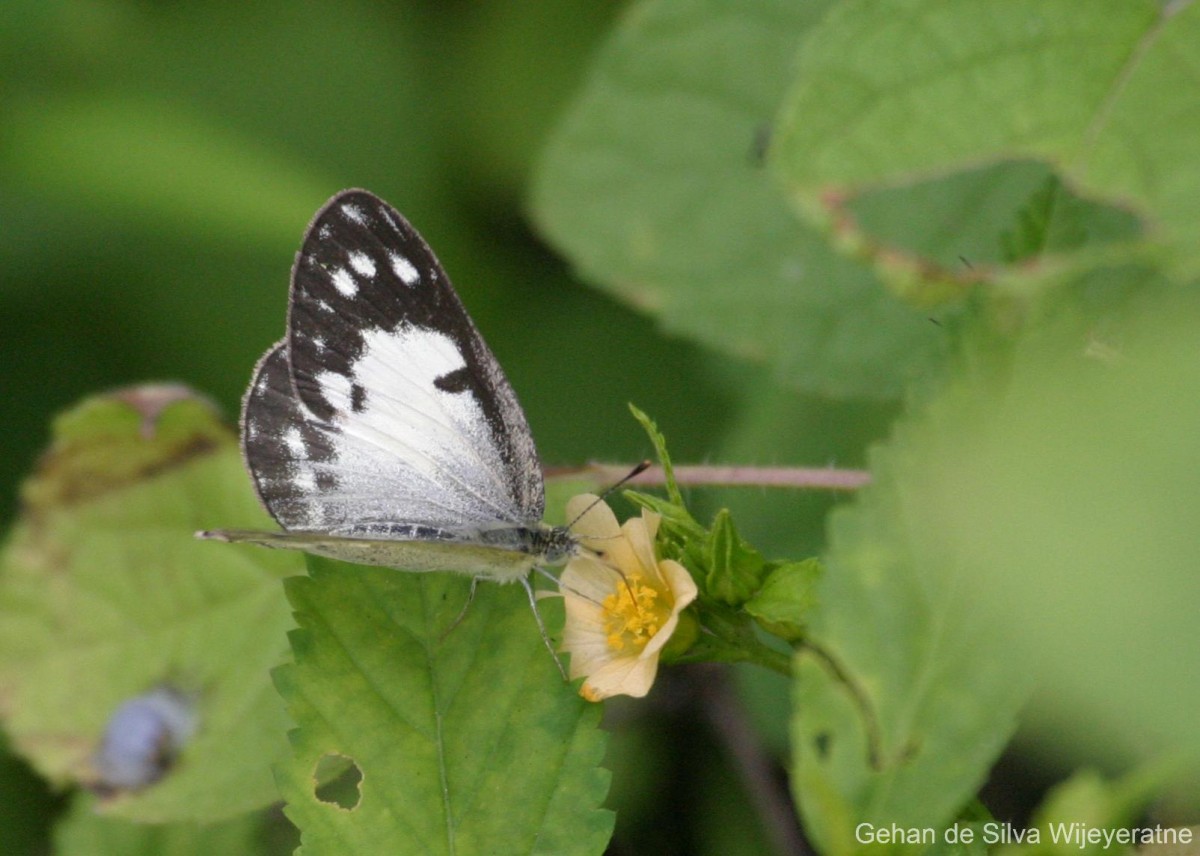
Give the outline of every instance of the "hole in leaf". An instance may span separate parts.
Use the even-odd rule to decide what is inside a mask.
[[[339,753],[327,753],[320,758],[314,768],[313,779],[315,783],[314,796],[319,800],[345,810],[353,810],[361,800],[360,784],[363,778],[363,773],[353,759]]]

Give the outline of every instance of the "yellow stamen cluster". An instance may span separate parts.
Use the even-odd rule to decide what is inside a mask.
[[[633,574],[619,580],[615,593],[606,597],[602,604],[606,616],[607,642],[610,649],[619,652],[628,646],[641,650],[658,631],[671,613],[670,605],[659,602],[661,593],[646,583],[640,574]]]

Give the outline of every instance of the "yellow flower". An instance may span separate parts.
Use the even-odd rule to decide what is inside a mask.
[[[570,677],[586,677],[580,693],[592,702],[616,695],[645,696],[655,679],[660,653],[678,625],[680,612],[695,599],[698,590],[688,571],[676,561],[656,559],[654,539],[661,516],[644,509],[641,516],[619,525],[611,509],[594,496],[586,494],[574,497],[567,505],[568,519],[575,519],[591,504],[591,509],[574,523],[572,530],[590,552],[573,557],[559,578],[566,611],[562,650],[570,654]]]

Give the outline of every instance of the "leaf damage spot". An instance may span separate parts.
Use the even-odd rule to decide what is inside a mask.
[[[362,795],[360,785],[364,777],[361,769],[353,759],[339,753],[325,753],[317,762],[313,770],[313,793],[317,800],[346,811],[353,811],[360,804]]]
[[[130,406],[141,416],[140,436],[147,441],[154,439],[161,415],[171,405],[179,401],[194,400],[201,402],[217,413],[218,407],[207,397],[199,394],[183,384],[173,383],[159,383],[128,387],[113,392],[111,397]]]
[[[179,384],[152,384],[129,387],[88,398],[56,419],[51,446],[42,454],[34,473],[21,488],[22,512],[29,517],[98,499],[104,495],[156,477],[234,443],[233,435],[220,419],[216,406],[208,399]]]

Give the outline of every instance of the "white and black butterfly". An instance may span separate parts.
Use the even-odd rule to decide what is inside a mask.
[[[436,257],[413,227],[392,207],[366,190],[345,190],[323,205],[308,228],[292,272],[286,336],[263,355],[244,399],[241,426],[244,459],[262,503],[284,532],[228,530],[199,533],[201,537],[295,549],[342,560],[414,571],[453,571],[503,582],[520,580],[531,593],[527,577],[533,568],[561,562],[580,549],[567,528],[543,525],[544,487],[541,466],[527,422],[511,386],[460,301]]]

